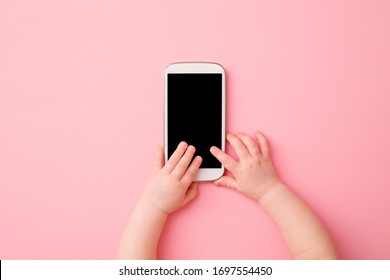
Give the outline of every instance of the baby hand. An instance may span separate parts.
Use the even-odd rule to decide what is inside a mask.
[[[152,173],[145,187],[145,189],[141,199],[147,202],[154,207],[168,214],[182,207],[195,197],[197,193],[197,183],[192,183],[203,159],[199,156],[195,157],[191,164],[190,163],[195,151],[194,147],[182,141],[164,166],[164,155],[163,146],[159,147],[156,157]]]
[[[227,134],[227,139],[234,149],[240,161],[237,161],[218,148],[213,146],[210,150],[213,155],[221,162],[224,167],[232,173],[234,177],[224,176],[214,182],[216,185],[228,187],[236,190],[258,201],[271,189],[281,183],[270,158],[268,145],[265,137],[258,130],[255,133],[258,143],[253,140],[249,135],[243,133],[231,134],[232,133]]]

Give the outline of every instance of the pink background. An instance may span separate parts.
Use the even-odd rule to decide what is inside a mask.
[[[165,67],[170,63],[180,61],[208,61],[221,63],[227,71],[227,130],[252,133],[258,128],[268,136],[275,165],[284,181],[310,205],[329,229],[343,259],[390,259],[390,109],[390,1],[378,1],[113,1],[81,0],[41,1],[2,0],[0,7],[0,259],[110,259],[116,257],[119,241],[133,207],[149,174],[155,151],[163,136],[163,76]],[[286,259],[290,256],[275,226],[256,203],[233,191],[203,183],[197,197],[189,206],[170,216],[162,236],[158,254],[162,259]]]

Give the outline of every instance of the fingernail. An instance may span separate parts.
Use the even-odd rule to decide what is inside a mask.
[[[186,142],[182,141],[181,143],[180,141],[179,147],[182,148],[186,147],[187,143],[186,145]]]

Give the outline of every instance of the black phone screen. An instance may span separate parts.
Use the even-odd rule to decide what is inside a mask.
[[[221,164],[209,151],[210,147],[215,146],[221,148],[222,138],[222,74],[216,73],[202,73],[198,74],[186,73],[176,74],[168,74],[167,81],[167,126],[168,148],[168,159],[172,154],[182,140],[196,148],[195,156],[200,155],[203,160],[200,168],[222,168]]]

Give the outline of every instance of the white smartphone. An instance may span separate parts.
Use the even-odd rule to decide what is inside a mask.
[[[225,151],[225,71],[221,65],[214,63],[194,63],[175,63],[171,64],[166,68],[165,75],[164,130],[164,146],[165,162],[169,159],[181,141],[184,141],[196,148],[195,156],[200,155],[203,160],[199,170],[194,181],[206,181],[215,180],[221,177],[224,172],[224,167],[209,151],[213,145]]]

